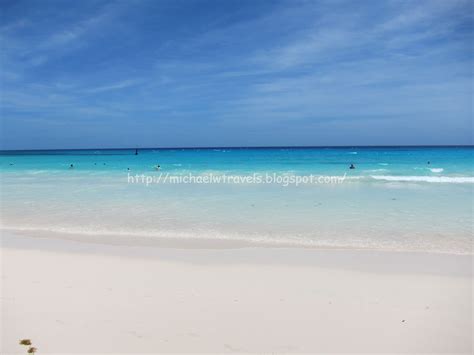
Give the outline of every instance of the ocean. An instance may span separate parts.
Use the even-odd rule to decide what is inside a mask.
[[[340,248],[472,254],[473,228],[474,147],[276,147],[260,148],[139,149],[135,156],[135,149],[87,150],[1,151],[0,156],[1,182],[1,228],[36,235],[48,233],[80,240],[154,245],[165,239],[182,240],[228,241],[245,246],[262,246]]]

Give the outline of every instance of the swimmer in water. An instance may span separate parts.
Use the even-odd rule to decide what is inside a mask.
[[[72,169],[74,168],[74,165],[72,164],[71,163],[69,168]]]
[[[160,165],[156,165],[155,168],[155,170],[160,170]]]
[[[354,164],[351,164],[349,168],[350,169],[355,169],[355,168]]]

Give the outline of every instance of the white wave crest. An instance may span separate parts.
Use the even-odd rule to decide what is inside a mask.
[[[376,180],[392,181],[397,182],[419,182],[440,183],[474,183],[474,177],[458,177],[436,176],[398,176],[376,175],[372,175],[371,177]]]
[[[431,168],[430,171],[434,173],[439,173],[444,171],[444,169],[442,168]]]
[[[377,169],[367,170],[367,172],[381,172],[385,171],[385,172],[389,171],[389,169],[379,168],[381,169]]]

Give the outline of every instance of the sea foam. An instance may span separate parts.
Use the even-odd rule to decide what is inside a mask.
[[[418,182],[439,183],[474,183],[474,177],[458,177],[436,176],[398,176],[376,175],[372,175],[371,177],[376,180],[392,181],[399,182]]]

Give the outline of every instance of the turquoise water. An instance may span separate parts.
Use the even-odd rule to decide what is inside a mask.
[[[0,156],[1,182],[1,225],[3,229],[30,231],[58,232],[86,238],[117,238],[132,243],[157,241],[161,238],[228,240],[263,245],[276,245],[444,252],[453,253],[472,253],[474,164],[472,147],[353,147],[349,148],[264,148],[154,149],[140,150],[136,156],[134,150],[99,150],[3,152]],[[250,177],[254,179],[238,183],[218,181],[200,184],[200,180],[170,182],[170,177]],[[312,176],[316,181],[291,182],[290,178]],[[318,180],[319,176],[340,178],[335,180]],[[266,176],[280,179],[276,181],[265,181]],[[153,179],[153,183],[143,183],[144,179]],[[352,163],[357,169],[348,169]]]

